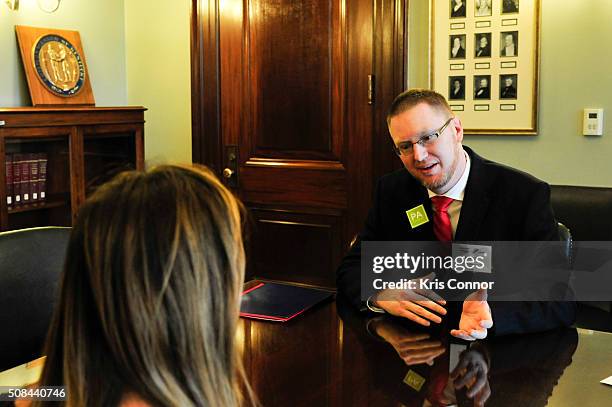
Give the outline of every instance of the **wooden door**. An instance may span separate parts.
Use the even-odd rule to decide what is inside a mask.
[[[375,178],[390,167],[393,159],[384,122],[384,112],[394,95],[402,90],[404,81],[404,0],[222,0],[194,0],[192,34],[193,138],[194,161],[212,166],[241,197],[251,214],[248,262],[250,276],[329,286],[334,286],[336,268],[353,235],[359,230],[367,212]]]

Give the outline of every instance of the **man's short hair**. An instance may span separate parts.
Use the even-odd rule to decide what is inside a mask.
[[[426,103],[431,107],[445,113],[452,113],[447,101],[442,95],[432,90],[428,89],[413,88],[403,92],[397,96],[391,105],[387,115],[387,124],[389,124],[392,118],[422,103]]]

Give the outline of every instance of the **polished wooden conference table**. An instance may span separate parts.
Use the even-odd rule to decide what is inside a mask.
[[[408,321],[359,313],[341,299],[329,299],[286,323],[241,319],[238,332],[238,341],[251,385],[263,407],[283,406],[428,406],[451,405],[459,406],[566,407],[612,407],[612,387],[599,382],[612,375],[612,333],[570,328],[535,334],[510,336],[467,343],[450,337],[447,333],[451,327],[442,326],[430,330],[419,328]],[[479,354],[489,367],[485,380],[490,392],[486,397],[469,398],[465,388],[454,390],[451,398],[447,393],[454,383],[448,376],[451,367]],[[44,361],[40,359],[0,375],[0,386],[15,386],[36,382]],[[12,405],[1,401],[0,405]]]
[[[374,320],[356,312],[341,300],[330,300],[285,323],[241,319],[239,342],[242,348],[248,377],[263,406],[439,406],[439,382],[446,383],[450,364],[454,365],[469,352],[480,352],[490,365],[487,382],[491,392],[484,406],[541,406],[564,407],[612,406],[612,387],[599,382],[612,375],[612,334],[571,328],[543,333],[487,339],[467,348],[464,342],[449,338],[445,328],[435,331],[422,331],[407,323],[382,316]],[[464,388],[455,391],[455,399],[445,400],[451,405],[465,406],[482,405],[469,398]],[[443,352],[429,364],[419,362],[421,353],[427,354],[428,347],[432,352]],[[393,346],[382,337],[392,340]],[[436,346],[442,350],[432,351]]]

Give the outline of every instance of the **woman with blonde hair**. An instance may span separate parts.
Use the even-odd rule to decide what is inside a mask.
[[[159,166],[147,172],[125,172],[99,188],[82,207],[72,233],[61,283],[59,303],[55,311],[45,346],[46,362],[39,386],[66,386],[67,406],[235,406],[243,404],[239,388],[249,389],[234,341],[237,325],[245,262],[241,233],[241,205],[210,171],[204,167]]]

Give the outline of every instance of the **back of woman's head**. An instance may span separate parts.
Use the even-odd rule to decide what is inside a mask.
[[[239,296],[244,276],[244,255],[241,234],[241,205],[210,171],[201,167],[161,166],[148,171],[123,173],[96,191],[82,207],[73,230],[61,286],[60,301],[48,336],[46,348],[47,360],[41,385],[66,384],[70,405],[116,405],[125,394],[136,394],[153,405],[235,405],[239,403],[237,379],[241,370],[234,343],[239,307]]]

